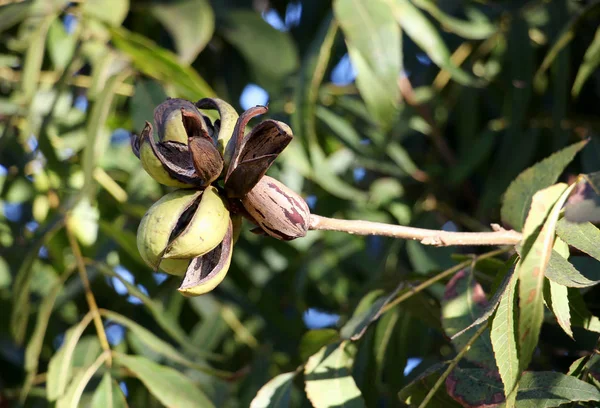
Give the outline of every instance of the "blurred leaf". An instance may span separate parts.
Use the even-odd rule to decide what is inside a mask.
[[[82,9],[84,16],[99,20],[112,26],[116,27],[122,24],[129,10],[129,0],[96,0],[89,2],[85,1],[82,5]]]
[[[422,12],[417,8],[408,0],[386,0],[391,7],[394,16],[402,28],[406,33],[431,59],[434,63],[451,74],[452,78],[462,85],[476,85],[476,80],[474,77],[455,65],[451,60],[449,51],[436,29]]]
[[[399,392],[398,397],[401,401],[414,406],[418,406],[423,400],[431,388],[432,388],[448,365],[447,363],[439,363],[431,366],[410,383]],[[428,406],[434,408],[457,408],[463,406],[452,398],[442,389],[438,389],[431,400]]]
[[[130,330],[145,347],[153,352],[158,354],[184,366],[192,368],[209,373],[215,373],[215,370],[205,365],[199,364],[189,360],[170,344],[161,339],[145,328],[124,316],[117,313],[106,310],[102,314],[111,320],[124,326]],[[208,357],[213,355],[204,351],[202,347],[198,351],[198,355],[204,355]]]
[[[353,358],[346,349],[346,342],[342,342],[329,345],[324,347],[317,353],[309,358],[304,368],[305,387],[306,395],[315,408],[325,408],[334,406],[355,407],[364,407],[365,404],[360,391],[351,375],[351,369],[353,362]]]
[[[226,14],[224,24],[220,29],[225,38],[238,49],[250,66],[256,76],[258,84],[268,89],[272,86],[271,81],[278,81],[295,71],[299,63],[296,47],[288,33],[279,31],[269,25],[257,12],[238,9],[230,11]]]
[[[65,333],[63,345],[52,357],[48,366],[48,375],[46,385],[47,397],[49,401],[54,401],[62,397],[66,390],[67,386],[71,380],[73,368],[72,360],[76,346],[83,332],[92,320],[92,315],[90,311],[76,326],[71,328]]]
[[[357,73],[356,84],[371,114],[384,129],[389,129],[396,116],[400,95],[399,88],[397,82],[402,65],[400,30],[388,5],[382,0],[374,0],[367,2],[356,0],[339,0],[334,3],[334,14],[345,35],[349,55]]]
[[[595,11],[596,8],[600,7],[600,3],[596,2],[592,2],[588,4],[571,19],[568,24],[563,27],[560,34],[556,38],[552,46],[547,53],[536,73],[534,78],[534,82],[538,83],[542,81],[542,77],[547,69],[551,66],[555,58],[559,55],[560,51],[572,41],[575,36],[575,34],[577,27],[585,17]]]
[[[23,100],[27,102],[31,101],[37,89],[39,79],[43,61],[45,50],[46,37],[51,24],[57,18],[56,14],[50,14],[45,16],[30,17],[32,25],[35,21],[36,30],[29,42],[25,55],[21,77],[21,82],[20,86]]]
[[[382,309],[392,300],[396,297],[402,286],[398,286],[391,294],[377,298],[370,299],[371,303],[364,306],[361,309],[357,308],[352,317],[340,330],[340,335],[343,340],[351,340],[355,341],[359,339],[363,336],[369,325],[378,319],[382,312]]]
[[[290,406],[291,389],[293,385],[293,380],[296,373],[294,372],[280,374],[272,379],[260,389],[256,396],[252,401],[249,408],[273,408],[286,407]]]
[[[49,28],[47,42],[48,52],[55,68],[61,71],[65,69],[74,54],[77,41],[77,36],[72,33],[67,33],[61,21],[57,19],[52,22]]]
[[[142,357],[132,356],[117,354],[114,359],[115,363],[123,366],[127,369],[141,381],[152,395],[165,406],[183,408],[205,407],[209,408],[214,406],[210,400],[183,374],[173,368],[157,364]]]
[[[568,187],[562,182],[537,192],[533,197],[531,207],[523,229],[524,241],[521,251],[521,258],[516,267],[516,273],[519,278],[519,349],[520,369],[524,370],[528,367],[538,342],[539,335],[544,318],[543,289],[545,271],[552,253],[556,225],[560,211],[570,192],[575,185]],[[537,232],[543,224],[541,232]]]
[[[98,221],[100,216],[98,208],[96,203],[92,204],[88,197],[83,197],[72,210],[71,214],[67,217],[67,226],[74,234],[83,246],[92,246],[96,241],[98,233]]]
[[[579,94],[583,86],[589,77],[597,68],[600,64],[600,29],[599,27],[592,42],[589,46],[585,54],[583,63],[579,67],[572,89],[571,95],[576,98]]]
[[[591,222],[600,223],[600,172],[594,173],[586,174],[582,175],[583,181],[581,181],[577,191],[570,199],[565,209],[565,219],[571,222],[580,223]]]
[[[468,20],[454,18],[443,11],[438,7],[434,1],[430,0],[414,0],[415,5],[430,13],[433,17],[439,21],[444,29],[467,39],[485,39],[489,37],[499,29],[489,21],[483,13],[478,13]]]
[[[13,300],[10,325],[11,333],[17,343],[22,343],[25,336],[30,314],[30,288],[33,271],[32,265],[36,259],[41,248],[64,224],[64,217],[61,215],[53,219],[42,229],[37,237],[33,242],[21,262],[16,276],[12,290],[12,294]]]
[[[80,401],[85,388],[88,384],[93,376],[101,366],[108,358],[108,352],[104,352],[88,367],[79,371],[74,377],[71,383],[62,397],[57,400],[56,408],[68,408],[80,406]]]
[[[112,378],[110,373],[105,373],[100,383],[96,389],[92,398],[91,404],[91,408],[124,408],[128,406],[125,397],[120,388]]]
[[[166,28],[174,39],[178,54],[182,63],[187,64],[191,64],[208,43],[213,34],[215,17],[210,3],[206,0],[179,0],[171,3],[155,4],[150,5],[150,11]]]
[[[112,39],[116,47],[131,58],[132,62],[141,72],[164,83],[172,84],[176,90],[176,96],[195,101],[205,97],[212,97],[216,94],[199,74],[190,67],[180,65],[175,55],[171,52],[160,47],[144,36],[119,27],[111,30]]]
[[[501,211],[502,221],[518,231],[522,230],[526,215],[530,208],[533,196],[536,192],[545,188],[553,184],[572,160],[578,151],[582,149],[587,143],[587,140],[574,144],[564,149],[537,163],[520,174],[510,185],[506,191],[503,200]]]
[[[452,338],[452,343],[457,351],[462,350],[477,330],[474,328],[467,331],[469,335],[460,337],[452,337],[458,332],[471,324],[484,313],[488,305],[485,293],[480,285],[475,280],[470,270],[464,269],[455,275],[447,284],[442,301],[442,325],[447,336]],[[492,370],[497,370],[488,330],[478,338],[465,355],[465,359]]]
[[[600,261],[600,247],[597,245],[600,241],[600,230],[590,222],[584,223],[572,223],[562,218],[557,224],[556,232],[561,239],[571,246],[572,246]]]
[[[130,75],[130,71],[126,70],[118,74],[113,75],[107,82],[104,88],[97,97],[92,106],[87,127],[87,133],[88,137],[82,157],[82,165],[84,173],[84,187],[89,195],[96,193],[92,189],[94,177],[94,171],[99,159],[106,151],[110,140],[108,132],[105,131],[106,122],[109,115],[117,87]]]
[[[132,97],[130,103],[130,110],[133,123],[133,130],[139,134],[143,129],[146,122],[152,122],[155,108],[166,100],[168,96],[159,82],[153,80],[139,79],[136,83],[134,95]]]
[[[17,3],[8,4],[0,8],[0,32],[2,32],[17,24],[26,18],[29,12],[31,7],[31,3],[27,2],[19,2]]]
[[[311,356],[316,353],[322,348],[334,342],[338,342],[340,338],[337,330],[333,329],[319,329],[317,330],[311,330],[305,333],[300,341],[299,352],[301,360],[306,361]]]

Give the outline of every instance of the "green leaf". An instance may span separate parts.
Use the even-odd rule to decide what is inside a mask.
[[[345,340],[358,340],[363,336],[370,324],[378,319],[382,312],[382,310],[389,302],[395,298],[401,288],[399,285],[390,295],[369,299],[372,303],[362,307],[358,306],[350,320],[341,328],[340,333],[341,338]],[[380,291],[370,292],[378,295]]]
[[[487,321],[492,315],[496,309],[509,285],[513,275],[514,275],[514,268],[516,260],[516,254],[505,264],[503,269],[499,273],[503,275],[503,278],[489,302],[483,313],[469,325],[453,335],[450,339],[453,339],[463,334],[467,331],[474,327]]]
[[[60,215],[51,220],[39,233],[38,237],[34,240],[23,259],[16,275],[12,291],[13,295],[13,303],[10,326],[11,332],[14,338],[17,343],[22,343],[24,339],[30,314],[30,301],[31,281],[33,273],[33,263],[37,258],[39,252],[43,245],[49,241],[54,235],[64,224],[64,217]]]
[[[568,298],[568,287],[556,283],[552,281],[547,281],[548,285],[545,286],[545,292],[544,296],[548,307],[553,312],[558,323],[566,334],[573,339],[573,333],[571,327],[571,323],[570,308]]]
[[[67,33],[62,22],[57,19],[52,22],[49,28],[47,40],[48,53],[53,63],[53,66],[59,71],[63,71],[73,57],[78,37],[72,33]]]
[[[580,288],[593,286],[600,283],[600,274],[588,276],[585,275],[579,271],[565,258],[555,251],[552,251],[545,274],[548,279],[554,282],[567,287]]]
[[[170,344],[161,339],[145,328],[124,316],[112,311],[104,310],[103,315],[111,320],[120,324],[129,329],[132,334],[136,336],[139,341],[149,350],[184,366],[210,373],[215,372],[212,368],[191,361]],[[201,347],[198,351],[198,355],[204,355],[207,357],[214,357],[213,353],[205,353]]]
[[[305,387],[306,395],[315,408],[328,408],[334,406],[340,406],[352,408],[357,407],[365,407],[365,403],[359,390],[351,374],[351,370],[353,362],[353,358],[346,349],[347,342],[342,342],[323,347],[319,352],[309,358],[304,368]]]
[[[415,5],[430,13],[433,17],[439,21],[444,29],[464,38],[477,40],[486,39],[496,32],[498,29],[495,25],[491,23],[483,13],[479,14],[468,20],[458,19],[447,14],[438,7],[434,1],[430,0],[413,0]]]
[[[255,397],[250,404],[250,408],[277,408],[290,406],[291,390],[293,386],[293,380],[296,374],[295,372],[286,373],[280,374],[272,379],[260,389]]]
[[[575,288],[568,288],[568,297],[570,307],[571,323],[574,326],[581,327],[589,331],[600,333],[600,319],[592,314],[589,310],[583,297],[579,290]]]
[[[600,261],[600,247],[598,244],[600,241],[600,230],[596,226],[589,222],[583,223],[573,223],[561,218],[557,225],[556,231],[559,237],[571,246],[572,246]]]
[[[288,33],[279,31],[272,27],[257,12],[246,10],[238,9],[227,12],[221,31],[223,35],[243,56],[255,74],[258,84],[268,89],[273,86],[271,81],[278,81],[294,72],[299,64],[298,55],[295,44]]]
[[[442,323],[445,333],[449,338],[471,324],[484,313],[488,306],[488,302],[481,286],[475,280],[471,271],[467,269],[463,269],[455,275],[447,284],[442,302]],[[486,331],[478,338],[465,355],[465,359],[492,370],[496,369],[489,331]],[[457,351],[462,350],[478,329],[474,327],[467,331],[468,336],[454,337],[452,343]]]
[[[152,122],[153,118],[154,110],[157,106],[166,100],[168,96],[159,82],[153,80],[143,79],[138,79],[135,86],[135,90],[130,102],[130,114],[132,118],[134,131],[139,134],[143,129],[146,121]]]
[[[84,187],[90,192],[94,182],[94,171],[98,162],[100,157],[104,154],[110,141],[110,133],[106,131],[105,127],[116,91],[119,85],[123,82],[126,77],[131,74],[126,70],[118,74],[111,76],[93,104],[87,124],[87,133],[88,137],[81,160],[84,173]]]
[[[173,53],[159,46],[144,36],[119,27],[111,29],[111,36],[114,46],[130,57],[134,65],[143,73],[164,83],[173,85],[175,89],[175,96],[184,98],[193,101],[206,97],[212,97],[216,94],[201,76],[191,68],[180,64]]]
[[[174,40],[177,51],[182,63],[187,64],[191,64],[208,43],[213,34],[215,21],[214,13],[210,4],[207,0],[181,0],[169,3],[155,4],[150,6],[151,13],[164,25]]]
[[[63,396],[59,398],[56,404],[56,408],[71,408],[80,406],[80,402],[83,392],[93,376],[107,359],[109,355],[108,351],[101,354],[90,366],[80,370],[76,375]]]
[[[412,407],[416,407],[421,403],[437,381],[443,372],[447,369],[448,363],[434,364],[426,370],[414,380],[400,391],[398,395],[399,399]],[[463,407],[452,398],[442,389],[438,389],[431,400],[429,406],[439,408],[446,408]]]
[[[519,391],[517,397],[517,408],[557,407],[568,402],[600,401],[600,391],[594,386],[571,376],[556,372],[525,372],[519,384]]]
[[[518,231],[522,230],[527,213],[530,208],[533,195],[538,191],[543,189],[553,184],[558,178],[566,167],[573,159],[577,152],[587,144],[587,140],[574,144],[564,149],[537,163],[520,174],[509,186],[504,195],[501,211],[501,215],[502,221]]]
[[[90,311],[76,326],[71,328],[65,333],[64,342],[60,349],[53,355],[49,363],[46,386],[47,395],[48,401],[54,401],[63,396],[70,380],[71,380],[73,364],[72,364],[74,352],[77,344],[83,332],[92,320],[92,315]]]
[[[524,243],[521,249],[521,258],[516,268],[519,279],[519,305],[520,309],[519,324],[519,334],[520,366],[521,370],[525,370],[530,362],[537,343],[544,317],[543,294],[543,287],[545,271],[553,249],[556,224],[562,207],[575,184],[569,187],[563,183],[559,183],[538,192],[533,197],[530,211],[524,226]],[[536,232],[544,221],[547,215],[547,219],[540,233]]]
[[[0,8],[0,32],[3,32],[18,23],[25,19],[28,15],[31,7],[31,3],[27,2],[19,2],[17,3],[8,4]]]
[[[101,21],[115,27],[117,27],[121,25],[125,19],[129,10],[129,0],[93,0],[95,1],[85,2],[82,5],[82,9],[84,16]]]
[[[504,385],[504,395],[510,395],[517,383],[520,374],[517,350],[517,333],[518,327],[516,319],[516,287],[518,279],[517,275],[513,274],[501,298],[495,315],[492,321],[491,332],[491,340],[496,362],[500,376]]]
[[[305,333],[300,341],[299,352],[301,360],[306,361],[311,356],[319,351],[320,349],[329,344],[339,341],[339,334],[337,330],[333,329],[319,329],[317,330],[311,330]]]
[[[172,368],[160,365],[142,357],[117,354],[114,359],[115,363],[123,366],[130,371],[142,382],[153,396],[164,405],[168,407],[186,408],[205,407],[215,407],[212,403],[193,383],[190,379],[180,372]]]
[[[600,64],[600,28],[598,28],[592,42],[585,53],[583,62],[579,67],[572,89],[571,93],[574,98],[578,96],[583,86],[591,74],[597,69]]]
[[[485,369],[463,369],[456,367],[450,374],[446,380],[446,386],[448,394],[465,406],[470,407],[481,407],[496,406],[504,399],[503,395],[502,384],[499,380],[495,372],[491,372]]]
[[[431,59],[437,66],[449,72],[454,80],[463,85],[476,85],[476,79],[472,76],[455,65],[451,60],[449,51],[440,35],[432,24],[423,13],[408,0],[386,0],[391,7],[394,16],[404,31]]]
[[[105,373],[100,383],[96,389],[92,398],[91,404],[91,408],[123,408],[127,407],[126,399],[117,383],[111,377],[110,373]]]
[[[339,0],[333,3],[335,16],[344,33],[350,58],[357,72],[356,84],[365,103],[371,114],[384,129],[388,129],[396,118],[400,94],[397,82],[402,66],[400,29],[397,24],[388,4],[383,0],[373,0],[366,2],[359,0]]]
[[[92,246],[96,241],[98,233],[98,223],[100,216],[98,207],[96,203],[91,203],[89,197],[82,197],[75,206],[67,219],[67,226],[74,234],[80,243],[84,246]]]

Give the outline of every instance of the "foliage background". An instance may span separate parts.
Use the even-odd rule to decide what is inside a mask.
[[[155,106],[169,96],[195,100],[216,94],[241,110],[269,99],[269,116],[290,123],[296,138],[269,173],[302,194],[316,214],[449,230],[484,231],[499,220],[500,198],[512,179],[531,164],[576,141],[591,137],[589,144],[567,170],[570,175],[599,171],[600,52],[600,1],[450,1],[408,0],[364,2],[360,0],[248,1],[181,0],[164,3],[138,0],[4,1],[0,2],[0,382],[2,402],[13,406],[27,392],[26,406],[48,406],[47,398],[66,405],[87,383],[80,405],[102,406],[111,397],[118,406],[195,406],[206,398],[216,406],[247,407],[264,384],[280,373],[292,372],[323,346],[338,339],[338,331],[358,307],[364,310],[382,293],[389,293],[401,283],[418,284],[455,265],[462,255],[482,252],[475,248],[429,248],[416,242],[313,231],[306,238],[286,243],[244,232],[235,249],[232,266],[224,283],[209,295],[186,300],[176,292],[178,278],[154,273],[141,261],[135,246],[135,231],[144,211],[167,190],[147,176],[129,148],[129,134],[139,132]],[[446,276],[387,311],[323,376],[339,381],[347,396],[360,389],[348,406],[399,406],[398,392],[429,367],[453,357],[457,353],[443,329],[442,308]],[[576,343],[570,340],[551,317],[546,320],[532,368],[566,372],[571,362],[593,349],[598,335],[575,327]],[[84,282],[76,271],[81,259],[98,307],[123,315],[103,314],[103,324],[113,351],[141,357],[104,368],[88,379],[89,367],[103,352],[93,324],[83,327],[89,309]],[[310,388],[299,375],[289,376],[282,395],[298,406],[319,406],[336,405],[345,400],[326,400],[319,388]],[[477,265],[474,275],[488,294],[504,262],[492,260]],[[458,406],[441,390],[430,406]],[[593,288],[583,298],[592,312],[599,310]],[[75,343],[67,330],[77,325],[84,331]],[[66,214],[78,243],[70,242],[65,228]],[[65,357],[60,344],[73,345],[71,358]],[[351,370],[356,386],[347,382]]]

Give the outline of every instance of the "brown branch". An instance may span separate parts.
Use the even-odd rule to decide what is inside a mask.
[[[348,220],[329,218],[311,214],[309,225],[309,230],[323,230],[344,232],[355,235],[376,235],[404,239],[419,240],[423,245],[443,246],[466,245],[474,246],[479,245],[514,245],[520,242],[523,234],[513,230],[505,230],[496,224],[492,224],[493,232],[456,232],[425,229],[359,220]]]

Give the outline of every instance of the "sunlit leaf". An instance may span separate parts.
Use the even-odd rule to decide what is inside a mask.
[[[295,372],[291,372],[278,375],[262,387],[250,404],[250,408],[272,408],[285,407],[290,405],[291,389],[293,385],[293,379],[296,373]]]
[[[587,144],[587,140],[572,145],[564,149],[537,163],[520,174],[510,185],[505,193],[501,210],[502,221],[517,230],[522,230],[526,216],[530,208],[534,194],[538,191],[552,185],[558,178],[577,153],[580,150]]]
[[[90,17],[111,25],[116,27],[122,23],[126,16],[129,10],[129,0],[96,0],[89,2],[84,2],[82,5],[83,12],[86,17]]]
[[[600,230],[590,222],[584,223],[572,223],[562,218],[557,225],[556,231],[559,237],[565,241],[569,245],[574,247],[600,261],[600,247],[598,244],[600,241]]]
[[[324,347],[317,353],[309,358],[304,368],[305,390],[308,398],[315,408],[324,408],[333,406],[356,407],[364,407],[365,403],[357,386],[351,374],[351,369],[353,362],[353,356],[348,353],[346,349],[346,342],[342,342],[329,345]]]
[[[112,378],[109,373],[105,373],[100,383],[96,389],[92,398],[91,405],[92,408],[123,408],[127,407],[127,402],[120,388]]]

